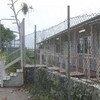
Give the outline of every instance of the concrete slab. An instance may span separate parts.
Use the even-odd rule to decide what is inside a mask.
[[[28,98],[32,96],[28,93],[27,93],[21,89],[19,88],[0,88],[0,100],[32,100]]]

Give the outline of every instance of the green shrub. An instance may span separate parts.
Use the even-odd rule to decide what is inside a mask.
[[[67,100],[68,96],[68,82],[66,77],[62,77],[59,75],[57,75],[47,71],[47,69],[41,68],[37,69],[35,69],[34,74],[34,84],[32,84],[31,91],[31,93],[37,97],[38,99],[36,100]],[[93,96],[94,92],[94,89],[91,85],[91,87],[86,84],[80,83],[75,81],[71,79],[70,83],[71,87],[71,100],[94,100]],[[96,100],[98,100],[97,98]]]
[[[18,62],[13,65],[7,68],[5,69],[7,70],[5,70],[8,75],[12,72],[16,72],[17,69],[20,69],[20,62]]]
[[[34,59],[36,60],[36,64],[39,64],[39,60],[38,62],[37,58],[35,59],[34,54],[34,50],[28,50],[27,48],[26,53],[26,58],[25,56],[26,60],[26,63],[29,64],[34,64]]]
[[[20,57],[20,50],[19,49],[15,51],[8,55],[7,53],[6,56],[6,64],[7,64],[13,61],[17,58]]]

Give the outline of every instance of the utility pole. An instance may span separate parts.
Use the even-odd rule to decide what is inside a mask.
[[[37,59],[36,55],[37,57],[36,50],[36,26],[35,24],[34,36],[34,67],[36,67],[36,57]]]
[[[2,45],[2,38],[1,35],[2,37],[1,28],[1,19],[0,22],[0,51],[1,53]]]
[[[22,23],[20,25],[20,49],[21,53],[20,51],[21,55],[21,68],[23,69],[24,66],[25,68],[25,19],[23,17]]]
[[[67,9],[67,20],[68,34],[68,68],[66,72],[66,73],[68,77],[68,100],[71,100],[71,96],[70,83],[70,6],[68,4]]]

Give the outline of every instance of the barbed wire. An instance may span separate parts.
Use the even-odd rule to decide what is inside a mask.
[[[64,21],[56,25],[49,28],[41,31],[37,31],[37,43],[41,42],[42,41],[52,36],[62,32],[63,31],[67,29],[67,20],[64,20]],[[100,13],[93,13],[88,15],[88,14],[85,14],[80,16],[72,17],[72,18],[70,18],[70,27],[73,27],[73,26],[77,25],[83,22],[88,20],[97,16],[100,15]],[[32,39],[34,40],[34,32],[30,34],[27,35],[27,34],[25,38],[26,38],[26,44],[28,47],[31,47],[31,45],[33,46],[31,43],[33,42]],[[28,46],[28,44],[31,44],[30,46]],[[33,38],[31,39],[31,38]],[[31,42],[32,41],[32,42]]]

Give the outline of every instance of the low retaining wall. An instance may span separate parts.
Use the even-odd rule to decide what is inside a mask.
[[[3,86],[6,87],[18,87],[23,85],[23,74],[22,69],[17,69],[16,73],[12,73],[8,76],[6,76],[3,80]]]
[[[49,100],[67,100],[68,92],[68,81],[66,76],[64,75],[59,74],[61,73],[50,71],[46,68],[28,68],[26,69],[25,70],[25,78],[26,78],[25,82],[27,83],[31,83],[33,86],[33,91],[32,93],[36,95],[37,93],[38,95],[42,93],[44,95],[48,95],[52,97],[53,98]],[[75,78],[71,78],[70,84],[71,90],[71,100],[100,100],[100,89],[99,85],[94,84],[89,81],[87,83],[83,80]]]

